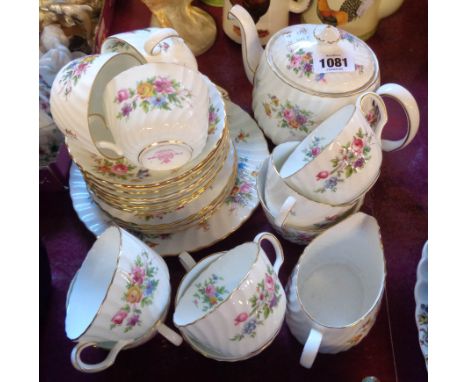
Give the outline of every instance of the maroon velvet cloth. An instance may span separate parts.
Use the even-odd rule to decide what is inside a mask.
[[[380,22],[378,31],[368,42],[379,58],[382,82],[396,82],[408,88],[418,101],[421,114],[420,130],[412,144],[401,152],[385,153],[380,179],[366,197],[363,211],[375,217],[379,221],[387,263],[387,282],[386,295],[377,321],[370,333],[358,346],[346,352],[335,355],[319,354],[311,370],[300,367],[299,360],[302,348],[284,324],[280,333],[270,347],[254,358],[236,363],[224,363],[205,358],[185,344],[175,347],[160,336],[138,348],[121,352],[114,366],[101,373],[89,375],[75,371],[70,362],[70,352],[74,345],[66,336],[64,328],[66,294],[69,283],[95,239],[80,221],[73,209],[68,192],[40,192],[40,234],[44,241],[50,258],[53,288],[48,307],[45,323],[40,329],[40,376],[45,381],[141,381],[145,380],[262,381],[359,381],[366,376],[373,375],[383,381],[419,382],[427,379],[425,364],[420,351],[415,320],[415,305],[413,291],[416,278],[416,268],[427,233],[427,1],[406,0],[398,12]],[[198,59],[199,69],[230,93],[231,99],[245,110],[251,112],[251,86],[244,73],[240,47],[225,36],[221,26],[222,9],[200,5],[215,17],[218,29],[215,45]],[[196,260],[216,251],[229,249],[243,242],[252,240],[259,231],[273,231],[259,207],[247,222],[231,236],[207,249],[195,253]],[[111,33],[145,27],[149,24],[150,14],[139,0],[117,0]],[[287,260],[279,273],[284,286],[303,248],[281,239]],[[385,136],[396,138],[403,134],[400,109],[389,105],[391,117]],[[176,258],[166,258],[170,270],[173,297],[184,272]],[[86,360],[99,361],[106,353],[101,350],[91,350],[86,354]],[[173,305],[166,322],[172,327]],[[299,23],[298,15],[291,15],[291,23]]]

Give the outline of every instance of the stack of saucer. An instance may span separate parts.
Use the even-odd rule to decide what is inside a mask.
[[[95,203],[120,226],[146,234],[167,234],[185,230],[192,226],[204,223],[222,204],[234,187],[237,173],[237,154],[229,134],[223,97],[215,85],[196,69],[196,62],[174,30],[156,28],[150,33],[140,31],[119,35],[118,50],[107,45],[101,54],[81,57],[65,66],[57,75],[51,90],[51,109],[55,122],[65,136],[70,155],[81,171]]]

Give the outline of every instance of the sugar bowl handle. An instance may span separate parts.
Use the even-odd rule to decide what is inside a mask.
[[[117,341],[104,360],[98,363],[94,364],[88,364],[81,360],[81,352],[85,349],[92,346],[96,346],[98,344],[95,342],[79,342],[73,349],[71,353],[71,361],[74,367],[78,370],[82,372],[89,373],[93,373],[102,371],[113,365],[118,354],[126,345],[130,344],[134,340],[120,340]]]
[[[284,256],[281,244],[280,243],[276,237],[272,234],[267,232],[262,232],[264,233],[260,233],[254,238],[254,242],[259,244],[260,245],[263,240],[265,240],[269,241],[272,245],[275,251],[276,258],[275,262],[273,266],[274,271],[278,274],[282,264],[283,264],[284,260]]]

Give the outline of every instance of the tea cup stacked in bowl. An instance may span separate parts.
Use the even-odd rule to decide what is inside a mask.
[[[319,234],[355,212],[361,207],[366,193],[370,190],[379,177],[382,160],[382,151],[391,151],[401,149],[411,142],[417,132],[419,121],[409,118],[407,135],[399,141],[382,140],[381,136],[388,119],[386,107],[381,97],[375,93],[369,92],[361,95],[355,103],[345,106],[329,117],[301,142],[288,142],[278,145],[263,165],[257,180],[257,189],[263,209],[272,226],[286,239],[298,244],[307,244]],[[400,86],[395,91],[405,91]]]
[[[231,191],[235,181],[237,166],[236,152],[229,135],[223,98],[215,85],[197,70],[195,61],[189,50],[184,49],[183,40],[171,29],[152,28],[150,32],[132,32],[110,37],[101,54],[82,57],[68,64],[58,74],[52,88],[51,110],[57,124],[65,136],[70,155],[82,172],[91,194],[98,206],[122,227],[148,234],[168,234],[201,223],[214,213]]]

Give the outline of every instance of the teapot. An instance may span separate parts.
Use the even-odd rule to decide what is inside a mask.
[[[354,104],[360,95],[370,91],[380,95],[391,97],[400,103],[406,113],[410,130],[416,131],[419,124],[419,111],[416,101],[409,91],[401,86],[380,85],[379,63],[374,53],[366,43],[350,33],[330,25],[300,24],[284,28],[273,35],[263,50],[253,21],[248,11],[236,4],[228,15],[239,23],[242,36],[242,51],[244,68],[250,81],[254,85],[252,106],[255,118],[263,131],[276,145],[284,142],[301,140],[311,133],[320,123],[345,105]],[[401,147],[393,142],[382,140],[382,147],[387,151]]]

